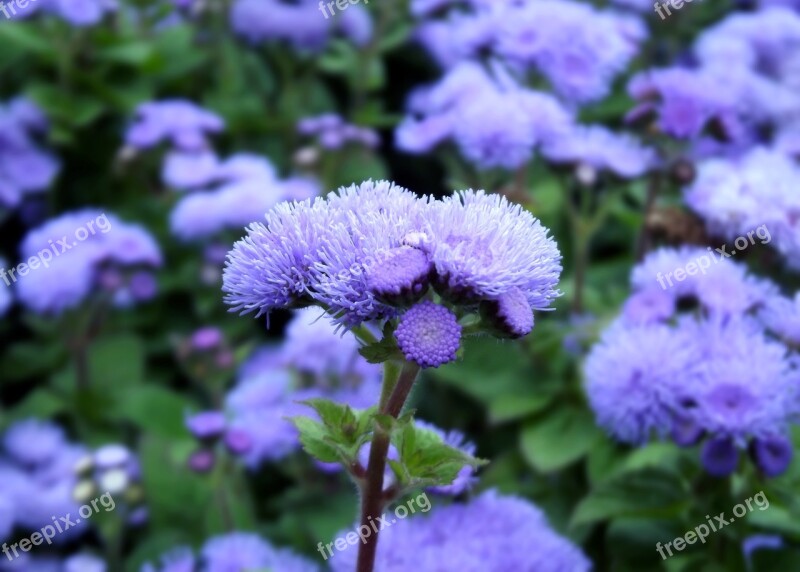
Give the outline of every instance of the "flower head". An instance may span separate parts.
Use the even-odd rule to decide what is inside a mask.
[[[462,191],[433,206],[428,212],[429,252],[437,275],[433,285],[447,299],[476,303],[482,300],[493,300],[516,289],[520,290],[533,310],[547,309],[559,293],[556,287],[561,269],[559,252],[555,243],[541,223],[522,207],[509,202],[505,197],[472,191]]]
[[[565,570],[572,572],[589,572],[591,564],[575,545],[558,535],[549,527],[541,510],[523,499],[502,496],[490,490],[466,503],[433,508],[425,517],[421,515],[398,521],[378,546],[376,569],[385,572],[404,572],[413,568],[446,572],[483,572],[489,570],[535,570],[539,572],[555,572]],[[330,563],[335,572],[348,572],[354,569],[357,556],[356,551],[350,550],[338,554]],[[525,548],[535,544],[535,551]]]
[[[461,328],[456,317],[449,309],[427,300],[412,307],[401,318],[395,334],[399,348],[403,353],[407,360],[412,361],[423,367],[438,367],[455,360],[461,341]]]

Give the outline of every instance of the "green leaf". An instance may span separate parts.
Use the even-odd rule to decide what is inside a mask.
[[[502,395],[493,400],[489,407],[489,416],[491,424],[500,424],[519,419],[541,411],[547,407],[553,400],[553,395],[540,392],[523,395]]]
[[[559,470],[585,456],[602,435],[596,426],[590,413],[572,408],[563,408],[554,411],[543,418],[527,424],[521,433],[520,445],[524,457],[531,466],[541,472],[547,472]]]
[[[393,359],[404,359],[393,336],[388,338],[386,337],[379,341],[359,348],[359,352],[369,363],[376,364],[380,364]]]
[[[476,467],[486,464],[483,460],[477,459],[459,449],[446,445],[437,433],[409,423],[395,432],[392,440],[398,452],[400,459],[389,463],[402,487],[406,488],[449,485],[453,482],[463,467],[469,465]]]
[[[300,434],[300,440],[305,451],[313,457],[321,462],[334,463],[342,461],[339,451],[331,441],[329,432],[325,425],[306,417],[295,417],[291,419],[297,428]]]
[[[633,473],[626,473],[598,485],[576,508],[572,518],[572,526],[621,517],[666,517],[673,516],[692,501],[689,489],[685,482],[676,474],[650,468]]]

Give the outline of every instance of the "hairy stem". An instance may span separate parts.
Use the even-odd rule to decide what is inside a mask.
[[[360,524],[373,532],[366,542],[360,545],[356,572],[373,572],[375,563],[378,543],[378,532],[371,526],[371,522],[380,516],[388,500],[383,492],[384,476],[391,435],[376,423],[373,439],[371,445],[365,481],[362,486],[362,499]],[[420,370],[418,365],[411,363],[405,363],[398,377],[397,364],[391,365],[387,362],[384,369],[384,381],[379,412],[396,418],[400,414]]]

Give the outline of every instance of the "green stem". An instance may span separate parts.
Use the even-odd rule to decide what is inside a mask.
[[[372,521],[380,516],[387,501],[383,493],[384,475],[391,436],[376,423],[368,463],[365,480],[362,484],[361,491],[362,500],[360,524],[370,529]],[[384,378],[381,401],[380,412],[396,418],[402,409],[420,370],[419,366],[407,361],[397,377],[397,364],[390,365],[388,361],[384,367]],[[360,545],[356,572],[374,572],[379,533],[377,531]]]

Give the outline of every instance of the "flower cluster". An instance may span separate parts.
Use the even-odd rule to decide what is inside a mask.
[[[680,446],[691,446],[703,440],[702,459],[705,469],[713,475],[724,476],[738,469],[740,449],[748,448],[756,465],[767,477],[784,473],[793,455],[787,431],[800,410],[797,390],[800,372],[794,351],[774,336],[789,333],[798,317],[793,302],[782,297],[774,284],[751,277],[742,266],[724,259],[706,275],[696,276],[667,291],[654,286],[656,273],[684,266],[706,252],[701,249],[657,250],[633,271],[634,291],[621,317],[605,332],[586,360],[587,391],[599,424],[622,441],[639,444],[654,436],[669,437]],[[775,309],[789,308],[785,315],[776,316]]]
[[[0,494],[0,540],[8,539],[13,530],[37,530],[50,523],[53,515],[76,514],[79,506],[72,496],[78,482],[74,468],[87,454],[86,448],[69,442],[61,428],[51,423],[32,419],[15,423],[3,434],[0,455],[0,480],[3,484]],[[54,538],[53,542],[65,542],[86,529],[73,527]]]
[[[530,3],[491,3],[475,0],[468,2],[469,10],[447,8],[448,3],[414,2],[411,10],[422,19],[416,37],[446,69],[444,77],[435,85],[413,91],[408,103],[408,116],[396,131],[396,145],[405,152],[425,153],[448,141],[454,142],[463,156],[480,170],[495,168],[515,170],[529,162],[537,149],[550,163],[583,165],[627,178],[639,176],[655,164],[654,153],[630,135],[620,135],[598,125],[576,124],[573,111],[579,106],[606,97],[614,78],[626,68],[646,35],[642,22],[632,16],[597,10],[584,4],[559,0]],[[526,87],[533,73],[549,83],[553,95]],[[482,63],[488,53],[490,61]]]
[[[33,137],[47,130],[47,120],[39,109],[32,103],[20,97],[0,106],[0,209],[12,209],[18,207],[26,196],[46,190],[54,180],[60,168],[59,163],[52,155],[41,148]]]
[[[341,325],[351,329],[365,322],[398,319],[396,340],[405,357],[425,367],[435,367],[453,360],[460,344],[461,326],[457,318],[480,311],[485,329],[504,337],[522,337],[533,328],[532,311],[547,309],[558,294],[556,287],[561,268],[559,251],[544,227],[530,213],[500,197],[472,191],[461,192],[445,199],[421,198],[388,182],[369,182],[341,190],[321,200],[281,204],[266,215],[267,222],[250,225],[247,237],[234,245],[223,276],[227,302],[237,311],[265,314],[280,308],[319,304]],[[435,291],[438,303],[429,297]]]
[[[376,569],[385,572],[405,572],[410,569],[473,572],[492,570],[535,570],[539,572],[588,572],[591,568],[590,563],[577,547],[550,528],[542,511],[525,500],[488,491],[464,504],[436,507],[427,514],[397,521],[378,545]],[[350,572],[355,569],[356,550],[338,553],[331,562],[334,572]]]
[[[300,401],[320,397],[332,398],[358,408],[365,408],[375,403],[380,391],[381,368],[368,363],[358,353],[359,344],[352,334],[338,335],[327,317],[309,309],[298,313],[288,325],[286,340],[277,347],[266,347],[256,351],[239,371],[239,381],[227,395],[224,411],[203,412],[187,419],[187,426],[202,446],[190,458],[190,466],[199,472],[205,472],[215,464],[216,446],[220,441],[231,454],[241,457],[247,466],[254,469],[263,463],[282,459],[300,448],[297,430],[287,418],[307,411]]]
[[[108,297],[114,305],[126,307],[153,298],[157,288],[153,271],[162,265],[162,255],[159,247],[151,235],[141,226],[124,222],[115,216],[91,208],[64,214],[30,231],[21,243],[20,254],[25,261],[36,257],[45,260],[44,254],[49,254],[48,267],[29,274],[17,282],[18,300],[27,308],[42,314],[58,314],[78,306],[93,294],[99,292]]]
[[[240,532],[234,532],[229,534],[209,539],[197,556],[188,548],[176,549],[163,556],[159,565],[147,564],[142,568],[142,572],[243,572],[251,570],[274,570],[284,572],[319,572],[319,567],[310,561],[286,549],[278,549],[255,534]]]
[[[368,11],[361,5],[350,6],[348,10],[343,11],[334,18],[328,19],[320,14],[319,2],[315,0],[300,0],[296,2],[288,3],[278,0],[236,0],[231,7],[230,16],[231,25],[235,33],[252,42],[277,41],[284,42],[298,50],[316,52],[324,49],[334,34],[338,33],[359,46],[363,46],[370,41],[373,31],[373,23]]]
[[[380,141],[378,135],[374,130],[346,123],[342,117],[335,114],[330,113],[302,119],[297,126],[298,133],[305,136],[314,137],[322,149],[337,150],[348,144],[358,144],[372,148],[376,147]]]

